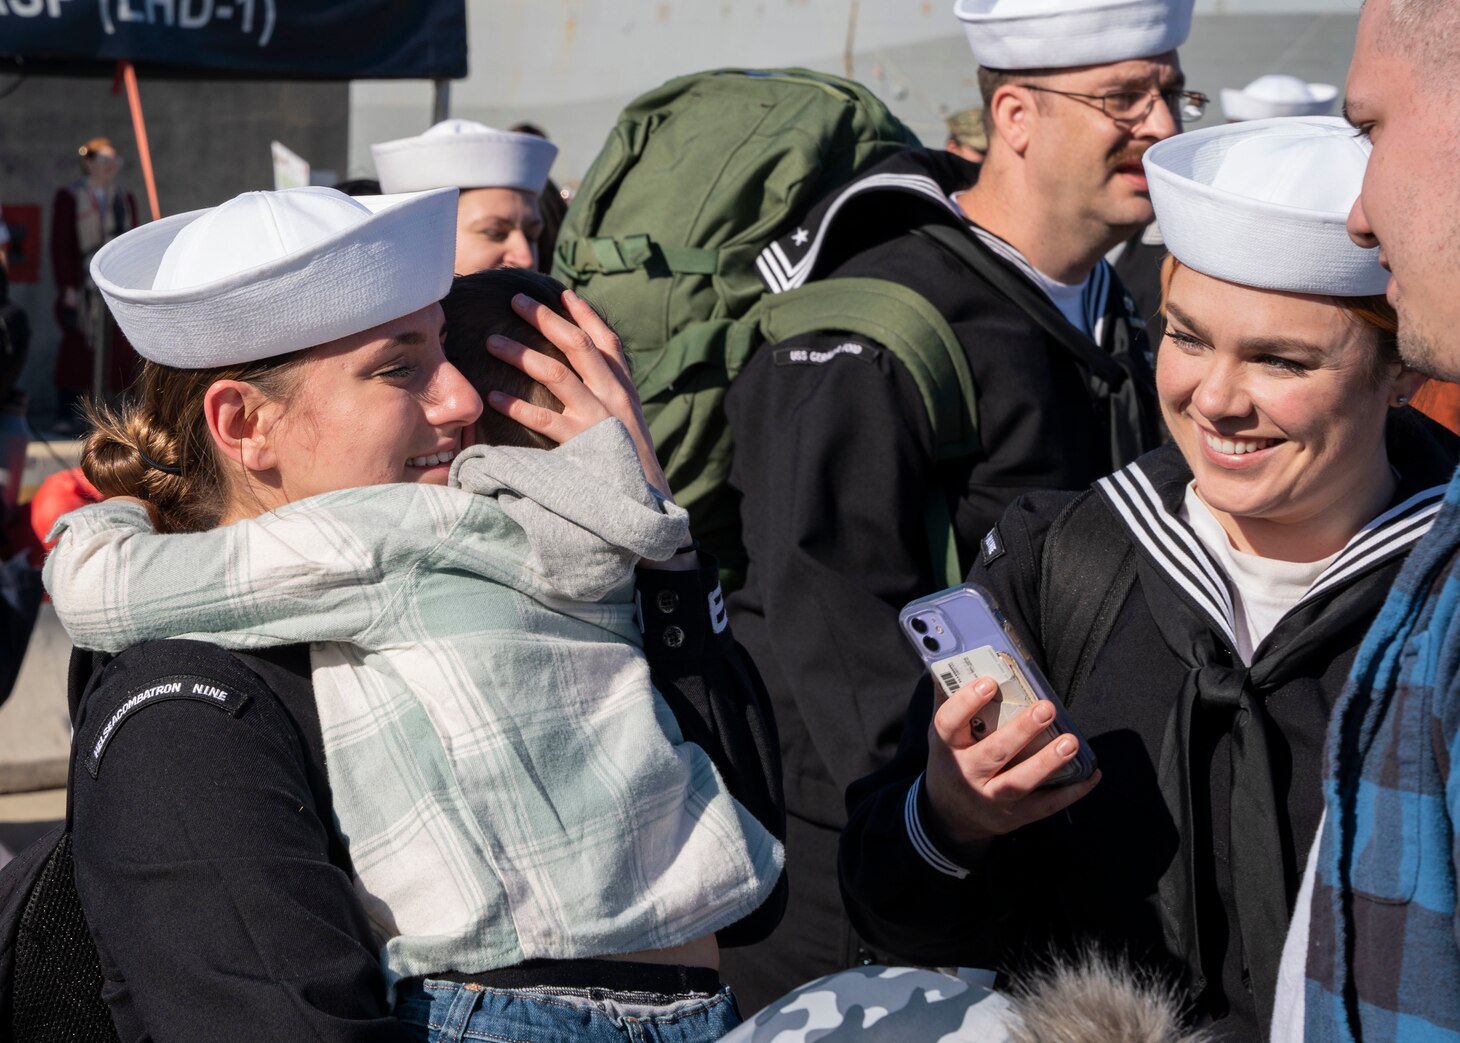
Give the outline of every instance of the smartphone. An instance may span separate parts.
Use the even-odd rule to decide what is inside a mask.
[[[1064,785],[1087,779],[1096,769],[1096,759],[1051,688],[987,590],[975,584],[968,583],[916,600],[905,606],[898,617],[904,633],[929,670],[935,682],[948,697],[978,677],[990,677],[999,685],[999,693],[970,724],[976,739],[986,736],[1040,699],[1048,700],[1055,706],[1055,717],[1044,733],[1034,738],[1011,764],[1028,758],[1063,734],[1072,734],[1081,742],[1077,755],[1045,783],[1046,787]]]

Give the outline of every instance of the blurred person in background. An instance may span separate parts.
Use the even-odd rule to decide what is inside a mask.
[[[334,186],[336,190],[353,197],[358,196],[370,196],[382,194],[381,186],[377,180],[365,178],[340,181]]]
[[[983,110],[976,108],[969,108],[953,114],[946,119],[948,137],[944,146],[946,150],[975,163],[982,163],[988,150],[988,139]]]
[[[95,137],[78,148],[82,177],[58,190],[53,200],[51,256],[57,295],[55,313],[62,332],[54,376],[59,395],[58,433],[77,434],[85,427],[77,410],[81,398],[95,389],[94,356],[98,349],[106,352],[105,392],[117,392],[131,384],[141,363],[109,315],[88,271],[91,258],[102,246],[138,224],[138,212],[133,195],[115,183],[123,161],[108,138]]]
[[[39,609],[42,592],[38,584],[41,553],[33,552],[29,504],[16,505],[29,435],[24,419],[26,394],[17,387],[30,347],[31,329],[27,313],[9,300],[8,229],[0,218],[0,469],[0,585],[0,704],[8,697],[17,677]],[[0,866],[9,860],[11,853],[0,843]]]
[[[558,147],[538,135],[494,129],[470,120],[449,119],[435,125],[421,135],[371,146],[382,191],[391,194],[450,187],[459,189],[455,271],[459,275],[496,267],[539,268],[539,241],[544,229],[541,200]]]
[[[0,323],[6,338],[4,351],[0,353],[0,403],[15,402],[17,394],[24,402],[24,393],[19,390],[18,385],[20,374],[27,359],[32,336],[32,330],[27,312],[11,300],[8,268],[0,265]]]
[[[538,241],[538,259],[537,270],[546,273],[552,271],[553,257],[559,231],[565,218],[568,206],[567,198],[552,178],[548,178],[539,199],[539,206],[543,221],[543,228]],[[536,125],[528,122],[515,124],[509,129],[513,132],[527,134],[547,140],[547,133]]]
[[[1221,103],[1224,117],[1229,123],[1270,118],[1327,115],[1331,114],[1340,89],[1331,84],[1309,83],[1295,76],[1284,74],[1268,74],[1258,78],[1242,89],[1224,88],[1221,92]]]

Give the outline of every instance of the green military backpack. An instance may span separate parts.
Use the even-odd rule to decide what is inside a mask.
[[[868,89],[848,80],[800,69],[758,70],[725,69],[675,79],[635,100],[624,110],[572,203],[555,248],[553,275],[602,309],[625,343],[652,434],[676,500],[690,512],[694,534],[721,559],[727,590],[743,581],[745,554],[741,544],[738,498],[728,483],[733,448],[723,406],[726,390],[759,346],[809,332],[836,330],[874,339],[906,364],[922,392],[943,455],[965,455],[976,442],[973,382],[962,349],[945,320],[922,296],[897,284],[873,279],[834,279],[771,295],[756,268],[757,255],[824,197],[886,157],[920,142]],[[929,508],[935,552],[955,579],[960,578],[950,535],[947,505],[940,497]]]

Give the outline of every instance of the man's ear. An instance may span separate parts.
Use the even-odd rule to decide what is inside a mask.
[[[1003,84],[997,88],[989,104],[989,112],[995,136],[1001,140],[1015,153],[1022,156],[1029,146],[1032,121],[1037,117],[1036,100],[1032,91],[1014,84]]]
[[[209,387],[204,397],[204,413],[211,437],[219,451],[225,458],[240,463],[249,473],[272,469],[277,462],[271,435],[276,417],[277,405],[254,386],[246,382],[233,380],[218,380]]]

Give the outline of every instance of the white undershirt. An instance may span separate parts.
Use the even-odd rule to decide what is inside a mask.
[[[1236,650],[1244,664],[1250,665],[1255,650],[1288,612],[1298,604],[1321,575],[1338,556],[1338,552],[1316,562],[1287,562],[1236,550],[1222,525],[1198,496],[1193,483],[1188,485],[1179,515],[1191,526],[1198,539],[1215,557],[1231,584],[1234,602]]]
[[[1091,333],[1091,324],[1084,301],[1085,295],[1093,277],[1093,273],[1077,284],[1062,283],[1050,277],[1038,269],[1012,244],[976,225],[972,225],[973,231],[986,246],[1019,269],[1040,288],[1070,323],[1087,334]]]
[[[1036,281],[1067,320],[1078,329],[1089,332],[1083,301],[1084,293],[1090,282],[1090,276],[1078,284],[1065,284],[1054,280],[1035,269]]]
[[[1326,819],[1325,808],[1308,855],[1289,930],[1282,953],[1275,993],[1273,1022],[1271,1028],[1270,1043],[1303,1043],[1305,1034],[1306,960],[1310,942],[1312,897],[1315,886],[1317,857]]]
[[[1095,336],[1094,322],[1085,298],[1094,276],[1093,272],[1077,284],[1062,283],[1048,276],[1035,267],[1019,250],[1007,241],[970,221],[970,228],[988,248],[1019,269],[1042,290],[1061,313],[1071,324],[1088,335]],[[960,193],[955,193],[949,197],[958,205]]]

